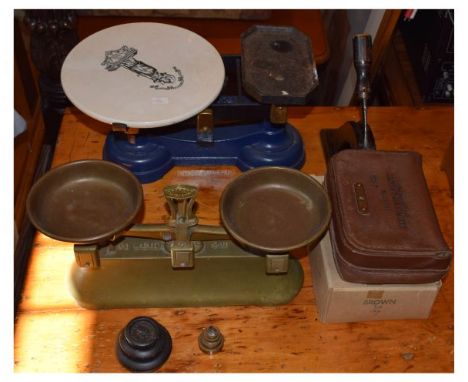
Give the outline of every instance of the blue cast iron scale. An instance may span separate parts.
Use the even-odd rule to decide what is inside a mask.
[[[311,93],[319,83],[309,38],[293,27],[253,26],[241,36],[241,55],[222,56],[225,73],[223,86],[218,96],[206,109],[180,122],[156,128],[134,129],[123,123],[113,121],[113,131],[108,135],[103,148],[103,158],[125,166],[133,172],[142,183],[150,183],[160,178],[175,165],[235,165],[243,171],[262,166],[283,166],[300,169],[305,161],[304,142],[297,130],[287,122],[287,106],[292,105],[304,105],[310,103]],[[117,57],[106,57],[106,68],[111,71],[123,66],[141,76],[151,78],[162,87],[176,82],[178,73],[176,67],[173,75],[159,72],[154,68],[134,59],[136,51],[125,47],[118,51]],[[179,76],[179,84],[173,87],[181,86],[183,79]],[[192,96],[198,97],[195,91]]]

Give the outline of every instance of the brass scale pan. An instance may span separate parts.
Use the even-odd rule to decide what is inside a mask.
[[[42,232],[48,236],[58,240],[80,244],[104,243],[125,230],[134,223],[142,206],[143,198],[142,187],[134,175],[124,167],[104,160],[81,160],[62,165],[46,173],[32,188],[27,201],[27,210],[32,223]],[[238,243],[254,252],[269,253],[283,253],[317,242],[326,230],[330,219],[331,209],[328,197],[321,185],[311,177],[297,170],[281,167],[264,167],[245,172],[232,181],[224,190],[220,202],[221,219],[226,230]]]

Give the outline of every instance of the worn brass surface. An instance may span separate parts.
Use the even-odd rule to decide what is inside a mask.
[[[216,353],[222,350],[224,343],[224,337],[220,330],[215,326],[210,326],[202,330],[198,338],[199,348],[205,353],[211,355]]]
[[[279,274],[288,272],[289,266],[289,254],[266,254],[266,274]]]
[[[206,109],[197,115],[197,140],[200,142],[205,142],[212,143],[214,140],[214,136],[213,132],[214,128],[214,120],[213,113],[212,109]]]
[[[275,124],[283,124],[287,123],[287,107],[285,106],[271,105],[270,112],[270,121]]]
[[[42,232],[48,236],[62,241],[85,244],[105,242],[132,224],[142,205],[143,197],[142,187],[135,176],[125,168],[114,163],[102,160],[83,160],[71,162],[58,167],[46,173],[31,189],[27,202],[27,210],[32,223]]]
[[[359,182],[353,185],[355,196],[356,203],[359,213],[363,214],[367,214],[369,213],[368,206],[368,202],[365,189],[363,184]]]
[[[113,122],[112,127],[112,131],[118,133],[123,133],[127,135],[128,142],[132,144],[136,144],[136,136],[139,132],[138,128],[131,127],[129,128],[126,124]]]
[[[328,196],[318,181],[300,171],[283,167],[263,167],[245,172],[227,185],[222,195],[220,203],[221,220],[228,233],[241,244],[254,251],[268,253],[287,253],[295,249],[316,243],[320,240],[327,228],[331,217],[331,206]]]
[[[182,226],[189,227],[197,224],[198,220],[193,211],[196,196],[198,191],[196,187],[189,185],[176,184],[167,186],[164,189],[164,195],[170,208],[171,214],[168,224],[173,227]]]
[[[288,273],[268,276],[265,271],[265,257],[252,254],[243,250],[231,241],[225,240],[193,242],[199,249],[195,258],[195,267],[189,270],[172,268],[170,254],[164,241],[133,238],[127,237],[99,249],[100,269],[81,268],[75,263],[71,269],[70,285],[72,294],[80,305],[87,308],[96,309],[134,307],[169,307],[247,305],[274,305],[285,304],[292,300],[302,287],[304,274],[300,263],[295,259],[290,259]]]
[[[74,245],[75,258],[76,262],[80,267],[89,268],[95,268],[93,269],[99,268],[100,264],[100,260],[98,250],[98,245]]]
[[[164,224],[135,224],[129,229],[122,232],[121,236],[164,240],[165,241],[169,241],[176,240],[174,227]],[[203,225],[196,225],[189,228],[191,240],[195,241],[214,240],[229,240],[230,236],[223,227],[219,226]]]

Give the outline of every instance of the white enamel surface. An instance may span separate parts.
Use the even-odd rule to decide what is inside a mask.
[[[223,63],[220,55],[212,45],[200,36],[186,29],[159,23],[132,23],[115,26],[98,32],[82,41],[69,53],[64,62],[61,74],[62,85],[67,96],[76,107],[93,118],[106,123],[122,123],[134,128],[150,128],[170,125],[188,119],[208,107],[220,93],[225,76]],[[174,73],[173,66],[177,67],[182,73],[184,80],[182,85],[176,89],[155,89],[150,87],[156,84],[149,78],[137,74],[124,67],[109,72],[101,63],[105,60],[105,51],[120,49],[124,45],[137,49],[135,59],[156,68],[160,72]]]

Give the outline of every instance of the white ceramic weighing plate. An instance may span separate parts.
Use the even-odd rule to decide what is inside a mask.
[[[223,61],[217,50],[207,41],[200,36],[190,31],[179,27],[158,23],[131,23],[111,27],[96,33],[83,40],[69,53],[64,62],[61,73],[62,86],[67,96],[76,107],[93,118],[106,123],[122,123],[134,128],[152,128],[170,125],[187,119],[199,113],[211,104],[219,94],[223,85],[225,75]]]

